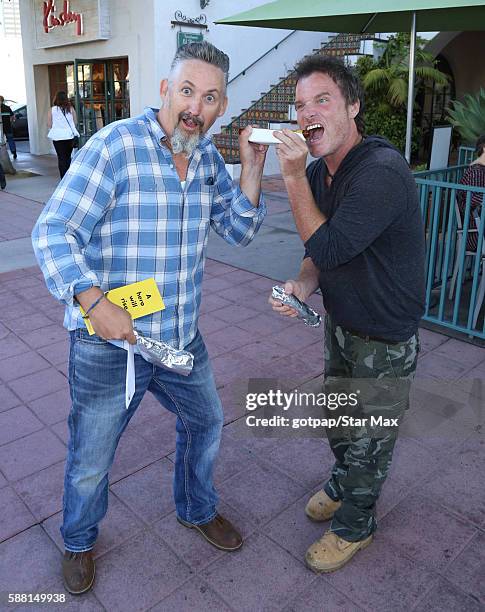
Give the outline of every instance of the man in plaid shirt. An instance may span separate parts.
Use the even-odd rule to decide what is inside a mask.
[[[108,476],[119,440],[147,389],[177,417],[174,491],[177,519],[185,526],[196,530],[215,547],[232,552],[243,544],[239,532],[217,512],[218,497],[213,484],[213,472],[224,418],[206,349],[197,325],[206,248],[210,226],[230,244],[246,246],[254,237],[264,217],[265,209],[260,190],[266,147],[249,143],[250,126],[240,136],[241,166],[240,187],[232,183],[219,153],[205,133],[225,111],[229,58],[207,42],[184,45],[175,56],[168,80],[161,81],[161,110],[147,108],[142,115],[108,125],[92,137],[80,151],[39,218],[33,232],[34,249],[50,292],[67,306],[64,323],[71,336],[69,372],[72,406],[69,418],[70,437],[65,478],[63,524],[61,530],[64,540],[63,577],[68,592],[79,594],[92,588],[95,573],[92,551],[98,535],[98,525],[107,512]],[[129,407],[125,409],[126,352],[107,340],[124,340],[136,344],[131,315],[102,296],[106,290],[154,277],[166,305],[165,311],[137,319],[137,329],[143,334],[194,354],[194,367],[188,378],[152,365],[135,354],[136,391]],[[96,335],[88,336],[79,306],[87,313]]]

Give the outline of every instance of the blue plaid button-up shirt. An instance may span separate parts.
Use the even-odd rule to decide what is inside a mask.
[[[37,221],[32,234],[34,250],[50,291],[58,299],[66,304],[64,324],[68,330],[85,327],[74,295],[96,285],[104,291],[153,277],[158,285],[166,307],[164,311],[136,319],[136,327],[142,334],[165,341],[177,348],[185,348],[196,335],[206,248],[210,226],[231,245],[247,245],[258,231],[266,211],[262,198],[255,208],[227,173],[223,160],[209,137],[203,137],[190,159],[185,186],[181,185],[170,151],[162,142],[165,135],[157,120],[155,109],[147,108],[142,115],[108,125],[93,136],[80,150]]]

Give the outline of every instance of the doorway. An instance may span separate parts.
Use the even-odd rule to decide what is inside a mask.
[[[78,120],[78,129],[80,133],[80,145],[84,144],[93,134],[106,125],[114,121],[130,117],[129,88],[129,73],[128,58],[123,57],[106,60],[86,60],[76,59],[73,64],[59,64],[49,66],[49,75],[51,94],[52,98],[57,90],[65,90],[75,107]]]

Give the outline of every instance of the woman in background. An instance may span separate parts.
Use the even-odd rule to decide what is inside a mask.
[[[71,156],[74,144],[74,138],[79,137],[79,133],[76,127],[77,119],[75,111],[64,91],[59,91],[56,95],[52,107],[48,112],[48,125],[49,129],[48,136],[53,142],[58,158],[58,164],[61,180],[67,171],[71,162]]]
[[[485,187],[485,133],[477,140],[475,153],[477,157],[465,171],[460,183],[468,186]],[[466,250],[469,251],[476,251],[478,244],[478,234],[475,219],[476,213],[480,216],[484,199],[484,194],[480,193],[472,193],[471,196],[469,227]],[[461,217],[463,222],[465,214],[467,195],[467,191],[457,191],[457,201]]]

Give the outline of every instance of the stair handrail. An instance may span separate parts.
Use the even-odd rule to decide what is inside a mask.
[[[266,56],[273,51],[278,49],[278,47],[297,32],[297,30],[294,30],[288,34],[264,53],[236,75],[228,81],[228,85],[235,81],[238,78],[245,75],[247,71],[251,68],[262,59]]]

